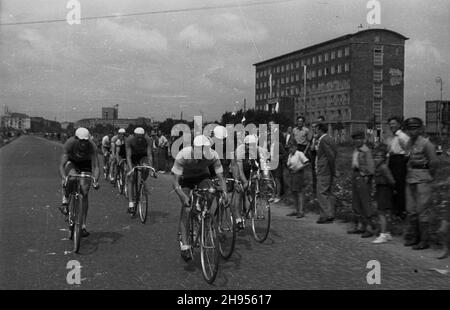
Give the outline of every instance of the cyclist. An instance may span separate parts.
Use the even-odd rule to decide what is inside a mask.
[[[138,127],[134,130],[134,134],[130,135],[125,141],[125,146],[128,169],[131,171],[135,165],[146,165],[153,166],[152,149],[152,142],[151,138],[147,135],[142,127]],[[129,202],[128,213],[134,213],[135,209],[134,200],[135,202],[135,181],[132,175],[128,175],[128,182],[127,182],[129,197]],[[146,180],[149,172],[145,171],[142,176],[144,180]]]
[[[110,164],[111,157],[110,159],[111,151],[111,141],[113,134],[111,133],[109,133],[103,137],[102,140],[101,145],[104,163],[103,164],[103,168],[105,172],[109,166],[110,167],[111,167]]]
[[[111,160],[111,183],[114,183],[119,163],[120,163],[121,159],[126,159],[125,140],[125,132],[126,132],[124,128],[121,128],[118,130],[118,134],[111,138],[111,155],[112,153]]]
[[[224,193],[226,192],[226,182],[223,176],[223,169],[217,152],[211,149],[211,140],[207,137],[203,135],[199,135],[194,138],[194,147],[189,146],[182,149],[176,156],[172,171],[174,176],[173,181],[173,187],[181,202],[181,211],[179,224],[181,235],[180,249],[182,258],[186,261],[192,259],[190,252],[191,246],[188,241],[190,203],[190,192],[196,185],[199,188],[210,188],[212,184],[210,177],[209,167],[213,167],[216,174],[220,182],[221,186],[220,190]],[[201,148],[202,152],[201,156],[194,156],[195,147]],[[224,195],[225,202],[227,200],[226,194]],[[195,157],[202,157],[196,160]]]
[[[239,145],[236,150],[236,160],[239,173],[239,178],[242,184],[243,190],[245,191],[249,190],[249,180],[251,176],[250,173],[252,169],[256,170],[258,166],[265,176],[268,176],[269,170],[267,165],[268,153],[264,148],[257,146],[258,138],[254,135],[247,135],[244,140],[244,144]],[[237,190],[237,195],[236,195],[238,203],[235,204],[236,214],[237,212],[236,221],[238,230],[242,230],[244,226],[242,218],[242,209],[240,206],[242,199],[243,191]]]
[[[75,135],[67,140],[63,147],[63,153],[59,169],[60,175],[62,179],[63,192],[62,204],[59,209],[64,215],[68,216],[68,197],[70,193],[72,184],[66,184],[67,176],[84,172],[92,173],[95,180],[93,188],[98,189],[99,186],[97,182],[100,174],[99,165],[97,154],[97,148],[94,143],[90,138],[89,130],[81,127],[76,130]],[[81,190],[83,195],[83,217],[82,236],[86,238],[89,234],[86,229],[86,220],[88,208],[88,194],[91,183],[91,179],[80,179]]]

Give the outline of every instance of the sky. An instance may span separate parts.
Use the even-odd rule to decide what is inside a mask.
[[[224,112],[242,109],[245,97],[248,109],[255,106],[255,63],[343,35],[356,32],[360,24],[367,29],[368,0],[151,0],[81,0],[81,18],[145,12],[154,12],[146,15],[81,20],[81,24],[69,25],[65,20],[69,10],[66,6],[70,0],[0,0],[0,25],[0,38],[0,107],[8,106],[11,111],[63,121],[73,121],[90,117],[101,117],[101,107],[119,104],[119,116],[127,118],[148,117],[160,121],[170,117],[179,119],[181,110],[185,119],[191,119],[195,115],[203,115],[207,121],[218,120]],[[449,99],[450,79],[450,0],[379,0],[381,7],[381,24],[370,28],[386,28],[400,33],[411,39],[406,41],[405,69],[405,116],[424,116],[425,100],[439,100],[440,92],[436,77],[442,77],[444,98]],[[26,24],[21,22],[61,20],[61,22]]]

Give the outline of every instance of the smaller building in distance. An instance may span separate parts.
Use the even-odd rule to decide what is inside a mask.
[[[109,120],[117,120],[118,118],[118,107],[117,105],[113,107],[102,107],[102,119]]]
[[[444,101],[437,100],[433,101],[426,101],[426,120],[425,118],[426,126],[426,132],[431,135],[450,135],[450,101]]]
[[[1,117],[1,128],[4,129],[11,129],[20,131],[25,132],[31,129],[31,119],[28,115],[21,113],[12,113],[8,111],[4,113],[6,114]]]

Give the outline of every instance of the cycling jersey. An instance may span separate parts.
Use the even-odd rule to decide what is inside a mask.
[[[256,152],[258,154],[251,154],[252,150],[254,153],[254,151],[250,146],[249,152],[246,152],[245,145],[240,145],[236,150],[236,158],[237,162],[242,162],[243,168],[244,173],[247,179],[250,177],[250,173],[251,169],[256,170],[256,163],[258,163],[261,170],[266,170],[268,169],[267,165],[268,153],[265,149],[261,147],[257,147]]]
[[[184,179],[194,178],[206,176],[208,177],[210,176],[209,167],[212,166],[216,174],[220,174],[224,172],[218,155],[214,150],[210,150],[211,154],[210,159],[203,158],[201,159],[194,159],[193,147],[185,147],[177,154],[172,170],[173,173],[177,175],[183,176]]]
[[[133,134],[125,140],[126,147],[129,147],[131,151],[131,156],[132,164],[135,165],[139,164],[142,160],[144,158],[148,156],[147,151],[148,147],[152,142],[151,138],[147,135],[135,135]]]
[[[70,137],[66,142],[63,147],[64,153],[68,155],[68,159],[78,170],[87,172],[91,172],[91,161],[92,157],[96,152],[96,147],[92,140],[79,140],[74,137]]]
[[[115,148],[118,148],[118,151],[116,151],[119,157],[124,158],[126,157],[125,143],[125,139],[124,136],[121,140],[120,137],[117,135],[111,139],[111,144],[114,145]]]
[[[111,145],[111,141],[108,135],[107,135],[103,137],[102,140],[102,146],[105,148],[110,149]]]

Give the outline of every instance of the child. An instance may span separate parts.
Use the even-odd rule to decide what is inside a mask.
[[[374,173],[374,164],[370,148],[367,146],[364,132],[360,131],[353,134],[352,136],[355,146],[352,158],[352,207],[357,220],[354,229],[346,232],[350,234],[362,234],[361,238],[368,238],[373,236],[374,229],[371,223],[371,219],[374,214],[371,202],[371,191],[372,177]]]
[[[304,197],[303,190],[304,169],[309,163],[308,159],[303,152],[298,151],[296,143],[289,143],[289,153],[288,157],[287,162],[289,185],[294,198],[294,204],[296,209],[297,210],[287,215],[290,216],[295,216],[298,218],[304,217]]]
[[[379,144],[374,151],[375,175],[376,192],[375,197],[377,204],[378,213],[381,231],[380,234],[373,242],[375,244],[385,243],[392,240],[392,237],[390,233],[387,229],[386,211],[392,209],[393,189],[395,185],[395,180],[387,164],[387,145],[383,144]]]

